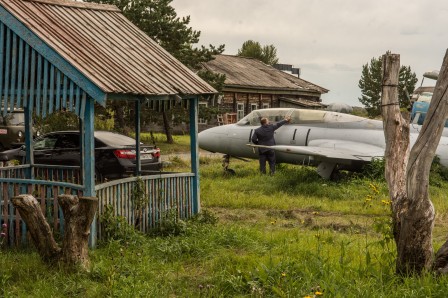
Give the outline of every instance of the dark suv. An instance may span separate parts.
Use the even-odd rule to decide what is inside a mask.
[[[7,149],[19,147],[24,143],[25,133],[25,116],[23,110],[15,110],[12,112],[8,112],[5,117],[1,112],[0,115],[0,151]]]

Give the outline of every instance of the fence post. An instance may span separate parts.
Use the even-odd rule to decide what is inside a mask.
[[[191,172],[195,174],[193,178],[193,190],[192,188],[193,203],[192,210],[194,215],[200,211],[200,201],[199,178],[199,164],[198,151],[199,151],[197,134],[198,136],[198,97],[193,97],[195,98],[190,99],[190,137],[191,159]]]

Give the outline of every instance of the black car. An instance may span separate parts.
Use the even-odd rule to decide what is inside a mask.
[[[114,132],[104,131],[94,131],[95,147],[95,169],[97,180],[114,179],[130,176],[135,173],[136,159],[136,152],[135,147],[136,141],[132,138]],[[77,131],[59,131],[46,134],[39,137],[34,140],[34,164],[80,166],[80,133]],[[160,149],[154,146],[141,145],[141,151],[140,156],[142,173],[149,172],[160,171],[162,167],[160,155]],[[22,161],[25,155],[25,148],[23,147],[18,149],[6,151],[0,154],[0,160],[4,161],[14,159]]]

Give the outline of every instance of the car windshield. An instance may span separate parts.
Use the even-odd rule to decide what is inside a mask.
[[[135,146],[136,142],[135,140],[129,137],[119,134],[111,132],[106,132],[100,131],[102,132],[95,132],[95,138],[96,138],[107,146]]]
[[[12,125],[10,126],[24,125],[25,120],[24,113],[9,113],[4,117],[0,116],[0,122],[4,125]]]

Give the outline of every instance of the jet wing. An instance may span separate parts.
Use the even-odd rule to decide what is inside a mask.
[[[384,149],[380,147],[368,144],[350,141],[330,140],[321,139],[319,140],[314,140],[309,142],[308,146],[281,145],[267,146],[250,144],[246,144],[253,147],[270,148],[279,152],[302,155],[314,156],[320,159],[354,160],[365,161],[370,161],[375,157],[380,157],[384,156]]]

